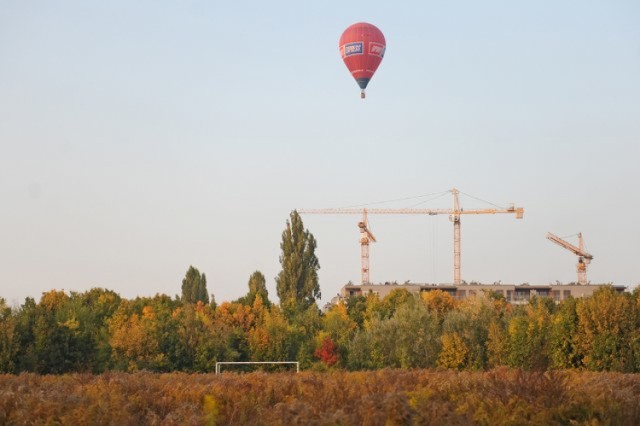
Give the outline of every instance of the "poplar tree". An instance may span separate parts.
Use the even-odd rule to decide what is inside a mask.
[[[241,303],[246,304],[252,306],[257,296],[260,296],[264,305],[268,307],[270,303],[268,299],[268,291],[266,287],[266,280],[263,274],[259,271],[255,271],[250,277],[248,282],[249,292],[245,297],[241,298]]]
[[[190,266],[182,282],[182,296],[181,298],[184,303],[197,303],[199,300],[205,304],[209,304],[209,297],[206,285],[206,277],[204,273],[200,274],[199,270],[191,266]]]
[[[317,271],[321,267],[315,254],[316,240],[309,231],[304,229],[303,223],[297,211],[293,210],[282,234],[280,262],[282,269],[276,278],[277,292],[281,305],[288,316],[301,312],[315,304],[316,299],[321,297]]]

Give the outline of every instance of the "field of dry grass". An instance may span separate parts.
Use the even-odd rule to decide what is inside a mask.
[[[219,376],[199,374],[108,373],[100,375],[73,374],[61,376],[42,376],[30,374],[0,376],[0,424],[231,424],[322,425],[345,424],[380,425],[397,424],[618,424],[640,424],[640,375],[584,372],[526,372],[518,370],[498,369],[486,372],[459,372],[448,370],[385,370],[366,372],[330,372],[223,374]]]

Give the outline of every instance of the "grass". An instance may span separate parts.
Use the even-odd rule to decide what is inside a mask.
[[[101,425],[176,424],[327,425],[344,424],[373,425],[542,424],[640,424],[640,375],[569,371],[529,372],[500,368],[485,372],[460,372],[449,370],[388,370],[357,372],[328,372],[224,374],[218,376],[207,374],[106,373],[101,375],[75,374],[59,376],[41,376],[33,374],[0,375],[0,424],[84,424]]]

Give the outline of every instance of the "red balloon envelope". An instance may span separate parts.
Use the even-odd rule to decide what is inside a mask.
[[[384,57],[386,46],[385,38],[381,31],[375,26],[371,24],[362,22],[351,25],[343,32],[339,42],[340,53],[347,67],[357,82],[361,89],[361,98],[365,97],[364,91]]]

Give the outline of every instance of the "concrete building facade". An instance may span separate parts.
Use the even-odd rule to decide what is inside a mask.
[[[459,285],[449,284],[419,284],[407,283],[403,284],[391,283],[384,284],[366,284],[362,285],[350,284],[343,286],[339,294],[331,300],[331,304],[356,296],[372,294],[376,294],[381,299],[397,289],[403,289],[413,293],[421,293],[436,290],[440,290],[447,293],[457,300],[476,295],[485,291],[495,292],[505,297],[506,302],[517,304],[526,304],[533,296],[551,298],[557,303],[571,297],[578,298],[590,296],[599,288],[610,286],[620,293],[626,290],[625,286],[606,284],[590,284],[586,285],[572,284],[550,284],[546,285],[514,284],[463,284]]]

